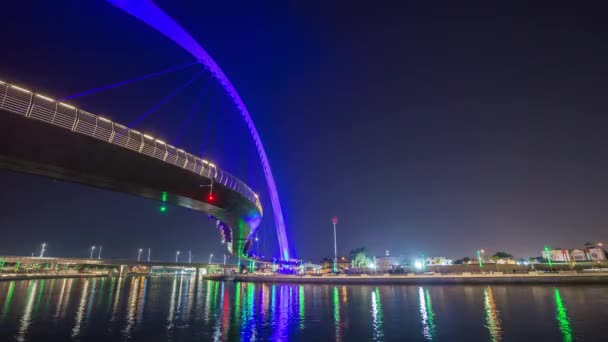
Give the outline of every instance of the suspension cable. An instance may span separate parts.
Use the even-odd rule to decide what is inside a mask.
[[[188,63],[175,66],[170,68],[144,75],[134,78],[126,80],[121,81],[116,83],[92,89],[68,96],[61,98],[62,101],[73,99],[110,89],[118,87],[136,82],[157,76],[184,69],[191,66],[200,63],[197,61]]]
[[[208,78],[202,90],[196,100],[194,104],[188,114],[179,130],[177,135],[177,139],[175,141],[175,146],[177,146],[181,140],[183,133],[183,132],[188,125],[191,120],[196,109],[198,108],[205,93],[208,88],[210,81],[213,78]]]
[[[142,121],[151,114],[164,104],[166,103],[187,87],[202,75],[207,69],[204,69],[195,74],[195,75],[180,87],[174,90],[168,95],[147,111],[121,131],[117,133],[119,136],[124,134],[128,129],[133,127]]]

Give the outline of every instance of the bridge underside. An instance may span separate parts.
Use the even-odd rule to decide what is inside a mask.
[[[256,229],[261,218],[261,214],[255,205],[236,192],[218,183],[214,183],[213,188],[214,200],[212,204],[207,202],[210,180],[197,174],[184,169],[103,141],[5,111],[0,109],[0,126],[3,132],[0,136],[0,169],[4,169],[47,177],[129,194],[173,204],[204,212],[216,218],[225,224],[224,233],[230,252],[236,255],[246,255],[251,243],[249,239],[251,231]]]

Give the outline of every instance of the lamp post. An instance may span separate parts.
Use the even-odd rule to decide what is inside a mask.
[[[176,259],[175,261],[177,264],[179,256],[181,252],[179,251],[180,250],[176,251]]]
[[[138,252],[138,256],[137,260],[139,263],[141,255],[141,254],[143,250],[142,248],[139,248]]]
[[[226,254],[224,254],[223,257],[224,259],[223,264],[226,265]]]
[[[45,250],[46,244],[47,243],[42,243],[41,246],[40,258],[43,258]]]
[[[95,246],[91,246],[90,260],[91,259],[93,258],[93,253],[95,249]]]
[[[148,248],[148,254],[147,261],[150,262],[151,250],[152,249]]]
[[[212,262],[212,260],[213,254],[210,254],[209,259],[209,264],[213,263]]]
[[[189,250],[189,256],[188,263],[191,263],[192,255],[191,250]]]
[[[101,245],[98,247],[100,248],[98,254],[98,260],[100,260],[102,252],[103,246]]]
[[[337,250],[336,231],[336,226],[338,222],[338,218],[339,217],[336,216],[332,217],[333,230],[334,236],[334,253],[333,272],[336,273],[337,273]]]

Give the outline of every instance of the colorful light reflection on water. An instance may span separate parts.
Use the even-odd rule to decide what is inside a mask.
[[[86,340],[96,337],[106,340],[162,341],[195,341],[203,340],[226,341],[296,340],[341,341],[364,340],[384,341],[399,340],[507,340],[533,333],[543,340],[601,340],[608,299],[605,287],[565,287],[449,286],[352,286],[240,283],[207,281],[200,278],[179,276],[159,278],[137,276],[117,278],[61,279],[12,281],[0,282],[0,340],[28,341],[33,340]],[[576,324],[576,318],[586,311],[584,324]],[[516,296],[508,296],[509,292],[517,292]]]

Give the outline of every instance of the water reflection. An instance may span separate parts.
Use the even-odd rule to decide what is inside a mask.
[[[37,289],[38,283],[37,279],[29,282],[30,283],[26,300],[26,304],[23,315],[20,321],[20,324],[17,336],[17,341],[24,341],[29,327],[31,322],[31,316],[33,307],[34,299]]]
[[[116,293],[114,297],[114,301],[112,311],[111,321],[112,321],[116,320],[118,313],[118,309],[120,300],[120,296],[122,287],[122,283],[123,277],[119,277],[117,283],[116,289]]]
[[[170,335],[172,330],[174,326],[175,312],[175,300],[177,288],[177,281],[178,281],[177,277],[174,277],[172,281],[172,287],[171,291],[169,309],[169,313],[167,319],[167,324],[166,326],[167,330],[167,334]]]
[[[434,340],[435,330],[434,315],[430,295],[428,289],[425,290],[421,287],[419,287],[420,312],[422,318],[423,334],[426,340]]]
[[[2,315],[0,318],[0,320],[2,320],[7,317],[10,311],[10,309],[14,293],[15,285],[15,281],[11,281],[8,287],[7,293],[5,297],[5,300],[3,308]]]
[[[556,313],[557,311],[556,317],[558,324],[559,329],[562,335],[563,341],[568,342],[573,341],[573,334],[571,326],[570,318],[568,316],[567,310],[564,305],[561,297],[560,292],[557,288],[554,288],[554,295],[556,307]]]
[[[128,300],[126,323],[125,327],[122,331],[123,336],[130,338],[133,329],[136,323],[140,322],[144,310],[147,278],[142,276],[140,277],[133,277],[131,280],[131,285]]]
[[[333,296],[334,319],[335,333],[335,337],[336,341],[340,341],[342,340],[342,336],[340,320],[340,306],[339,308],[340,303],[338,289],[337,287],[334,287]]]
[[[500,341],[506,337],[505,330],[514,340],[525,340],[526,334],[534,333],[538,340],[550,340],[560,334],[562,341],[574,341],[573,318],[585,320],[575,331],[587,340],[603,340],[602,330],[605,318],[602,311],[608,303],[604,287],[568,287],[568,293],[575,297],[562,297],[565,291],[548,287],[526,288],[517,286],[518,296],[506,297],[507,286],[469,286],[478,293],[472,307],[460,287],[341,286],[243,283],[206,281],[190,277],[127,277],[122,278],[104,278],[10,281],[0,282],[0,340],[86,340],[94,337],[100,341],[132,339],[146,341],[184,340],[245,341],[258,340],[288,341],[366,340],[383,341],[390,335],[392,340],[438,340],[436,314],[446,318],[440,332],[456,341],[475,340]],[[540,292],[545,299],[539,308],[534,308],[533,291]],[[510,300],[511,310],[496,306],[506,300]],[[482,328],[479,321],[482,304],[484,310]],[[550,324],[530,324],[531,319]]]
[[[86,279],[82,288],[80,300],[77,312],[76,311],[75,322],[71,335],[73,339],[78,339],[80,334],[81,326],[84,314],[85,307],[87,296],[88,291],[89,279]]]
[[[496,306],[491,286],[484,289],[484,300],[485,316],[486,326],[490,334],[491,341],[500,341],[502,338],[502,332],[501,323]]]
[[[305,327],[305,299],[304,288],[301,284],[298,288],[299,288],[298,293],[298,303],[299,325],[300,330],[303,330]]]
[[[384,333],[383,329],[383,315],[382,308],[379,290],[377,286],[372,293],[372,321],[373,341],[382,341]]]

